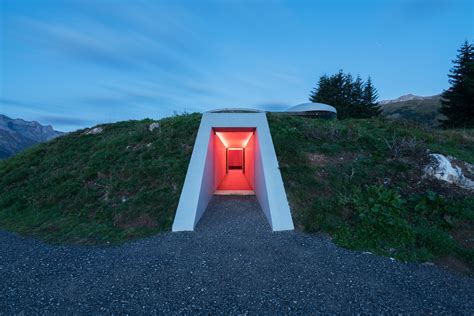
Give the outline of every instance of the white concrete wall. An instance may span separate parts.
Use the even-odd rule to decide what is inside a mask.
[[[290,230],[294,229],[293,223],[290,210],[276,156],[268,124],[265,116],[265,121],[257,128],[255,138],[255,186],[254,190],[261,206],[273,231]]]
[[[254,174],[255,183],[254,190],[261,207],[269,223],[272,224],[272,220],[271,215],[269,202],[267,192],[267,186],[264,171],[263,161],[262,158],[260,144],[257,130],[254,137],[255,139],[255,176]]]
[[[210,135],[207,148],[207,152],[204,167],[204,171],[200,187],[199,194],[198,204],[196,208],[196,213],[194,223],[194,228],[203,214],[215,190],[215,180],[214,176],[215,172],[215,167],[214,144],[215,138]]]
[[[255,187],[255,135],[253,135],[249,140],[245,148],[245,176],[253,191]]]
[[[214,187],[213,167],[213,163],[212,159],[208,160],[206,158],[208,154],[213,158],[212,150],[213,144],[211,134],[211,130],[204,128],[201,120],[201,125],[198,132],[186,176],[172,228],[173,231],[192,231],[207,207],[208,202],[212,196]]]
[[[255,168],[254,173],[255,192],[269,223],[274,231],[283,230],[290,230],[294,228],[288,203],[279,169],[278,164],[265,113],[204,113],[201,122],[196,140],[173,224],[172,231],[192,231],[207,207],[215,188],[214,158],[212,128],[227,127],[256,128],[254,143]]]
[[[226,175],[226,147],[222,142],[219,137],[217,137],[212,131],[212,135],[214,146],[213,158],[214,160],[214,189],[216,189]]]

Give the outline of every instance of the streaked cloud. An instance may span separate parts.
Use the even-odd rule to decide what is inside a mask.
[[[70,126],[81,126],[88,125],[92,123],[92,121],[79,118],[64,116],[39,116],[37,121],[43,122],[41,123],[46,124],[54,126],[61,126],[65,125]]]
[[[255,107],[268,110],[283,110],[292,105],[304,102],[320,75],[342,69],[364,77],[371,75],[382,98],[390,98],[409,93],[428,95],[439,93],[447,84],[446,74],[458,45],[466,38],[472,38],[472,5],[465,1],[364,1],[356,4],[345,0],[328,2],[272,1],[148,1],[111,1],[49,0],[45,1],[2,1],[2,25],[0,39],[2,45],[0,111],[10,116],[40,120],[46,118],[68,130],[87,125],[126,119],[150,117],[157,118],[186,110],[190,112],[226,107]]]

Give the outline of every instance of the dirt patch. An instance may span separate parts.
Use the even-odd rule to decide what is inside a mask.
[[[115,226],[125,229],[132,228],[152,228],[157,227],[157,224],[155,220],[148,214],[141,214],[140,216],[133,218],[129,218],[131,217],[121,214],[117,214],[119,215],[115,216],[114,221]]]
[[[461,198],[474,195],[474,192],[461,188],[457,185],[442,181],[439,180],[433,177],[427,177],[423,170],[429,162],[429,158],[428,153],[398,158],[392,158],[391,160],[404,164],[406,166],[406,170],[395,173],[383,179],[378,179],[377,183],[382,184],[402,184],[404,185],[399,187],[402,196],[407,197],[415,195],[424,195],[428,191],[433,191],[447,198]]]
[[[338,155],[331,156],[319,153],[306,153],[311,165],[316,166],[322,167],[332,165],[343,164],[352,162],[361,157],[360,153],[349,152],[345,152]]]
[[[345,152],[338,155],[327,155],[320,153],[306,153],[307,157],[310,163],[314,168],[316,166],[314,176],[319,180],[320,184],[317,189],[312,192],[312,198],[319,197],[328,197],[333,195],[334,193],[331,187],[327,181],[327,177],[329,176],[331,171],[329,167],[334,166],[349,164],[353,162],[362,157],[362,153]],[[348,176],[352,177],[353,174]]]
[[[474,196],[474,192],[460,187],[454,184],[438,180],[438,179],[430,177],[425,177],[421,170],[412,170],[401,173],[395,177],[408,184],[407,186],[401,190],[403,195],[410,196],[414,194],[419,194],[421,195],[426,194],[427,191],[433,191],[447,198],[462,198],[470,196]]]
[[[458,272],[469,275],[473,275],[474,274],[472,270],[469,266],[459,259],[455,257],[451,256],[444,256],[446,257],[442,257],[435,260],[434,261],[435,264],[446,269]]]

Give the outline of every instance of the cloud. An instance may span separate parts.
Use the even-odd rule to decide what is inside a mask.
[[[29,40],[43,48],[49,49],[49,50],[77,60],[101,66],[123,69],[134,67],[133,61],[128,58],[123,52],[123,47],[118,43],[111,42],[117,36],[111,33],[104,28],[97,25],[89,25],[77,30],[75,28],[61,24],[35,20],[31,18],[26,18],[22,21],[30,31]],[[96,31],[89,30],[89,28]]]
[[[45,104],[40,102],[32,102],[26,101],[10,98],[0,97],[0,102],[3,106],[1,109],[2,111],[20,113],[27,113],[30,115],[35,115],[40,113],[44,113],[48,109],[50,110],[55,107],[49,104]]]
[[[402,3],[402,10],[405,15],[409,18],[415,17],[418,18],[422,18],[433,17],[450,10],[455,6],[462,2],[461,1],[445,0],[410,0]]]
[[[20,107],[24,107],[27,108],[31,106],[32,105],[18,100],[8,98],[0,97],[0,103],[8,105],[16,106]]]
[[[96,106],[101,108],[108,107],[112,110],[117,108],[126,109],[133,109],[134,107],[146,105],[168,104],[173,102],[172,98],[166,96],[160,95],[156,88],[154,90],[127,86],[124,84],[121,86],[103,86],[103,92],[93,95],[79,98],[78,101],[83,104]]]
[[[6,105],[2,110],[7,116],[29,120],[37,121],[44,125],[51,125],[60,130],[71,130],[90,125],[93,121],[79,116],[59,115],[57,113],[68,109],[55,106],[38,106],[38,104],[33,102],[29,102],[8,98],[0,97],[0,104]]]
[[[66,116],[39,116],[38,121],[42,122],[46,122],[54,126],[57,125],[81,126],[83,126],[88,125],[92,123],[92,121],[83,119],[82,118],[78,118]]]
[[[123,11],[129,13],[124,15],[117,14],[111,18],[104,18],[101,11],[96,12],[91,9],[85,15],[79,12],[71,19],[61,22],[57,20],[40,20],[30,17],[20,18],[21,24],[25,29],[20,35],[39,47],[83,63],[124,71],[131,70],[147,73],[179,74],[197,78],[204,72],[195,59],[204,56],[209,59],[209,54],[206,50],[207,46],[196,35],[188,19],[183,18],[181,13],[175,17],[171,14],[165,15],[155,7],[137,6],[124,6]]]

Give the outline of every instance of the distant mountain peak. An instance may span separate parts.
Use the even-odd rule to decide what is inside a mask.
[[[13,119],[1,114],[0,115],[0,159],[10,156],[34,144],[47,141],[63,134],[63,132],[55,131],[51,125],[44,126],[35,121],[26,121],[22,119]]]
[[[395,99],[389,100],[383,100],[378,103],[381,104],[381,105],[393,103],[402,102],[413,100],[421,100],[438,98],[439,96],[440,95],[426,96],[419,96],[412,94],[405,94],[407,95],[403,95]]]

